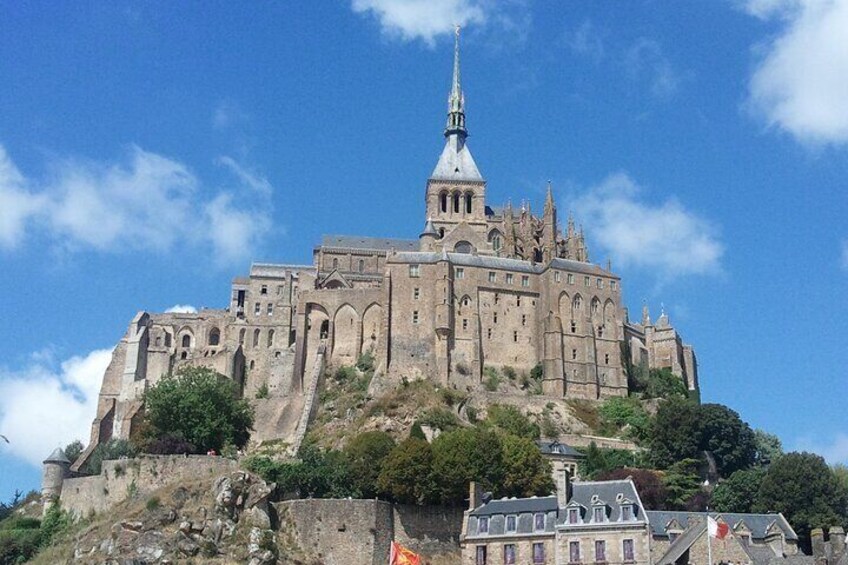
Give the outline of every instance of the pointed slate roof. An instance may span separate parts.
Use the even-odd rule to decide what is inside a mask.
[[[431,174],[430,178],[434,180],[454,180],[477,181],[481,182],[484,180],[464,140],[460,139],[459,135],[454,134],[448,137],[445,146],[436,166]]]
[[[42,463],[63,463],[70,464],[70,462],[61,448],[57,447]]]

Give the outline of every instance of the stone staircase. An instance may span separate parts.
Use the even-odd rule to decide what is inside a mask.
[[[307,431],[308,426],[315,413],[316,407],[318,387],[325,367],[326,346],[322,344],[317,350],[305,386],[304,394],[302,395],[303,403],[300,413],[300,417],[293,435],[293,439],[289,445],[289,456],[295,456],[299,450]]]

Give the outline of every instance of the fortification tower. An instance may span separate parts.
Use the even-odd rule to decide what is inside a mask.
[[[69,476],[71,463],[66,456],[62,449],[57,447],[43,462],[43,469],[41,495],[43,512],[46,513],[49,508],[58,500],[61,493],[64,480]]]

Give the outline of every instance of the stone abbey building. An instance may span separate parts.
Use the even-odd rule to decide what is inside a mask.
[[[374,386],[387,386],[402,379],[427,378],[463,390],[480,387],[484,368],[509,366],[521,371],[543,367],[543,393],[549,397],[597,399],[628,394],[625,362],[670,368],[694,392],[699,387],[693,347],[684,344],[664,313],[654,324],[645,310],[640,323],[631,322],[623,305],[621,277],[591,261],[583,233],[569,216],[563,232],[550,185],[541,216],[534,215],[528,206],[495,208],[486,203],[487,184],[468,147],[457,41],[442,154],[425,186],[421,236],[413,240],[352,236],[327,236],[314,248],[312,265],[254,263],[248,276],[234,279],[227,307],[188,314],[139,312],[116,348],[103,381],[90,446],[112,437],[128,437],[140,415],[142,392],[162,376],[184,365],[206,365],[235,380],[250,399],[261,386],[270,389],[269,398],[257,402],[257,438],[288,438],[308,422],[323,365],[353,364],[362,353],[371,352],[378,368]]]

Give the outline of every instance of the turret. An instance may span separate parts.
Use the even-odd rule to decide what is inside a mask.
[[[436,230],[430,218],[428,218],[423,231],[419,236],[420,244],[420,251],[433,251],[435,246],[435,241],[439,238],[439,234]]]
[[[64,480],[69,476],[71,463],[66,456],[62,449],[57,447],[43,463],[43,470],[41,495],[43,511],[46,513],[50,506],[57,502],[60,497]]]

